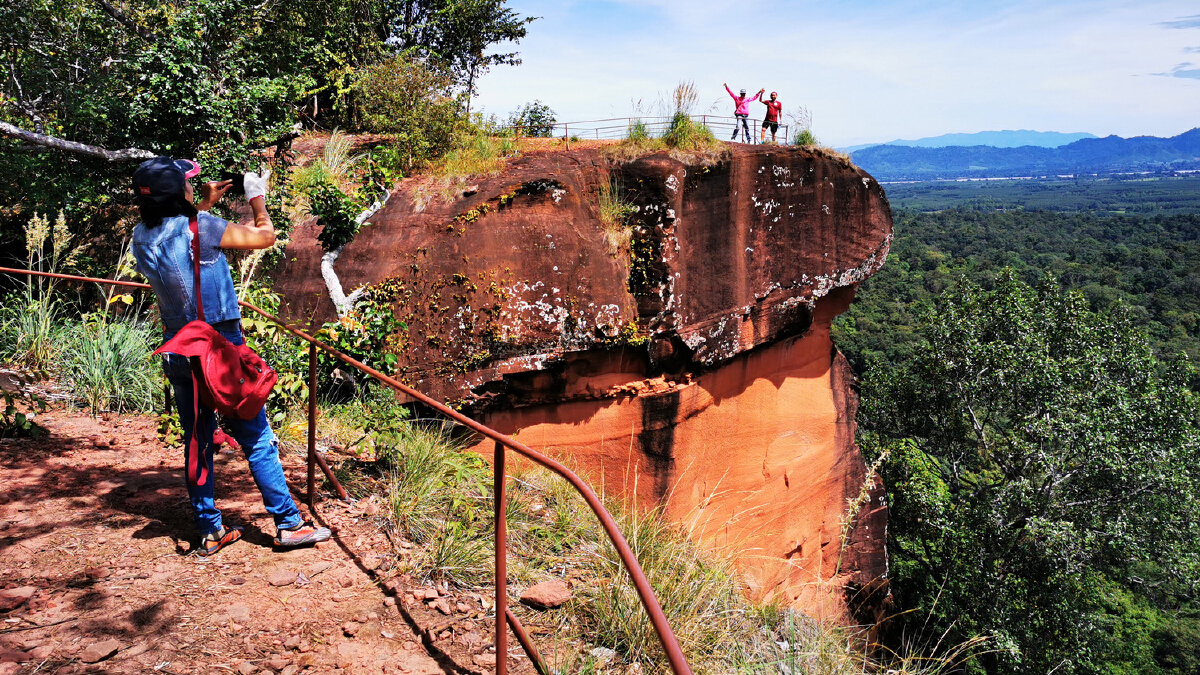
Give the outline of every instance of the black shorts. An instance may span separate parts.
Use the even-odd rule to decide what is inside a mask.
[[[773,134],[777,132],[779,126],[778,122],[764,120],[762,123],[762,129],[770,129]]]

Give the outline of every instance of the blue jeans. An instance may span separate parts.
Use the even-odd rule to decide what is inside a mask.
[[[198,434],[201,456],[210,478],[201,485],[193,485],[186,480],[196,526],[201,536],[220,531],[222,527],[221,512],[215,507],[213,470],[214,450],[213,437],[218,425],[215,411],[201,405],[198,425],[193,424],[194,394],[190,364],[187,358],[176,354],[167,354],[164,359],[164,370],[173,388],[180,423],[184,433],[183,447],[188,449],[194,426]],[[303,522],[298,508],[289,491],[278,454],[278,440],[268,424],[264,408],[254,419],[248,421],[230,417],[224,418],[224,428],[240,445],[248,461],[253,478],[261,494],[266,511],[272,516],[277,528],[290,529]],[[214,328],[235,345],[243,344],[239,321],[215,323]],[[164,341],[174,336],[168,332]]]
[[[735,114],[735,120],[733,134],[730,139],[734,141],[737,137],[739,132],[738,124],[740,123],[745,143],[751,143],[751,133],[748,124],[748,115]]]

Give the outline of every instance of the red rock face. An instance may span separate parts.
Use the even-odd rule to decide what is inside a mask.
[[[712,163],[680,162],[662,153],[619,165],[596,151],[534,155],[515,160],[503,174],[473,180],[446,198],[427,183],[407,182],[346,248],[336,266],[345,289],[368,285],[393,303],[410,330],[395,341],[402,352],[401,375],[419,389],[460,404],[493,426],[576,466],[607,490],[659,505],[711,545],[736,550],[752,595],[779,599],[814,614],[849,619],[847,594],[877,594],[886,577],[885,511],[876,485],[851,518],[846,504],[862,494],[866,471],[854,440],[855,397],[847,367],[829,339],[829,322],[849,304],[855,285],[883,265],[891,238],[891,213],[880,187],[870,176],[836,159],[799,149],[733,146],[729,157]],[[299,228],[276,279],[290,318],[334,318],[319,269],[315,228]],[[599,191],[608,183],[635,209],[627,240],[600,223]]]

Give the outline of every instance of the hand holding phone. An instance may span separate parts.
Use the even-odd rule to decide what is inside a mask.
[[[236,173],[228,171],[222,171],[221,178],[222,181],[229,180],[231,184],[227,192],[234,194],[245,194],[245,174],[241,173]]]

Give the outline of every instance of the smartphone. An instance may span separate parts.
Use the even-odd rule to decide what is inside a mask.
[[[227,193],[238,194],[244,194],[245,192],[244,179],[245,177],[243,173],[236,173],[228,171],[223,171],[220,178],[222,181],[231,179],[232,183]]]

